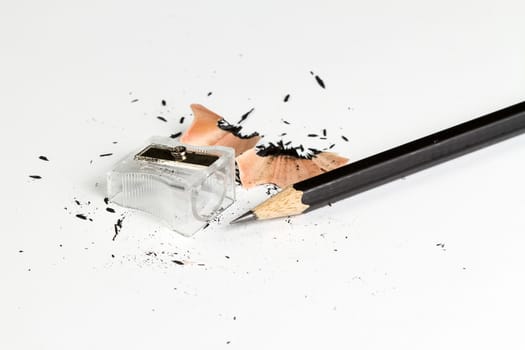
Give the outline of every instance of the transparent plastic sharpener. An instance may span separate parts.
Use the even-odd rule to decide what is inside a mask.
[[[124,207],[137,209],[151,214],[163,220],[172,230],[189,237],[198,231],[235,201],[235,156],[233,148],[218,146],[195,146],[182,144],[170,138],[152,138],[148,144],[119,162],[107,176],[107,192],[109,200]]]

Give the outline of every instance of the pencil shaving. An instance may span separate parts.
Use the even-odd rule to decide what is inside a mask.
[[[312,158],[312,162],[313,162],[319,167],[322,172],[327,172],[335,169],[347,163],[349,159],[344,157],[342,157],[337,154],[333,152],[323,152],[318,154]]]
[[[194,115],[193,122],[181,138],[182,143],[190,144],[200,146],[225,146],[234,148],[236,156],[240,155],[245,151],[254,147],[261,138],[256,132],[250,135],[243,135],[240,133],[241,127],[232,125],[227,122],[219,115],[199,104],[193,104],[190,106]]]
[[[295,183],[337,168],[347,163],[348,159],[329,152],[323,152],[312,156],[311,159],[301,158],[289,155],[278,155],[262,156],[258,155],[255,149],[251,149],[236,158],[240,173],[240,179],[244,188],[251,188],[258,185],[272,183],[282,188]]]
[[[181,142],[199,146],[210,146],[215,145],[231,147],[235,149],[236,159],[239,170],[241,184],[245,188],[251,188],[259,185],[272,183],[282,188],[295,183],[337,168],[347,163],[348,159],[331,152],[323,152],[313,149],[304,150],[303,146],[295,147],[288,147],[281,141],[255,147],[261,137],[255,132],[249,135],[241,135],[242,126],[229,124],[224,118],[203,106],[199,104],[192,104],[191,108],[195,118],[188,129],[181,137]],[[244,120],[247,115],[253,111],[253,109],[240,119]]]

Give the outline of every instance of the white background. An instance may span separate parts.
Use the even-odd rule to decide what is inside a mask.
[[[246,123],[246,131],[260,130],[268,142],[284,131],[293,142],[324,148],[306,135],[326,128],[336,151],[354,160],[523,100],[525,89],[525,26],[523,1],[322,1],[261,1],[3,1],[0,6],[0,144],[2,152],[0,207],[0,349],[164,349],[225,348],[229,349],[308,348],[408,349],[523,348],[524,292],[525,137],[521,136],[303,216],[248,225],[227,226],[229,220],[266,198],[265,188],[238,192],[238,201],[213,225],[189,239],[170,232],[150,217],[118,208],[115,215],[104,211],[105,174],[117,160],[153,135],[168,135],[185,129],[191,120],[189,103],[201,103],[235,123],[248,109],[255,108]],[[124,214],[123,230],[113,242],[113,223]],[[326,89],[319,88],[310,70],[324,79]],[[186,261],[184,267],[171,262],[172,258]],[[94,222],[74,217],[82,212]],[[169,123],[156,119],[161,114]],[[49,163],[37,158],[46,155]]]

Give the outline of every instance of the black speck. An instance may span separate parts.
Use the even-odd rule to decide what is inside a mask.
[[[164,122],[168,122],[167,121],[164,117],[160,116],[157,116],[157,120],[158,119]]]
[[[287,121],[285,120],[284,120],[282,120],[283,123],[289,125],[291,124]]]
[[[184,265],[184,262],[183,262],[179,260],[172,260],[172,262],[178,265]]]
[[[118,225],[116,224],[114,224],[114,232],[115,232],[113,237],[112,240],[112,241],[116,241],[115,240],[119,233],[119,229],[120,230]]]
[[[83,220],[87,220],[87,217],[83,214],[77,214],[76,217]]]
[[[186,117],[182,116],[179,121],[180,124],[183,124],[185,119],[185,118]]]
[[[241,134],[242,126],[237,125],[233,125],[229,123],[224,119],[222,119],[217,122],[217,126],[221,129],[225,131],[227,131],[238,137],[242,139],[246,139],[260,135],[256,132],[254,132],[250,134]]]
[[[106,197],[104,198],[104,202],[106,205],[109,204],[109,199],[110,198]]]
[[[331,204],[333,203],[329,202],[326,204],[330,207],[333,205]]]
[[[256,154],[261,157],[270,156],[274,156],[283,155],[306,159],[310,159],[317,154],[321,152],[315,149],[309,149],[308,154],[302,155],[297,152],[297,148],[304,152],[304,146],[300,145],[296,147],[287,147],[282,140],[275,143],[275,144],[271,142],[267,145],[260,145],[256,146]]]
[[[325,129],[323,129],[322,133],[324,134],[322,135],[326,137],[327,135],[327,130]]]
[[[108,207],[107,206],[106,211],[111,213],[115,213],[115,209],[111,208],[112,207]]]
[[[268,185],[266,189],[266,194],[269,196],[273,194],[273,193],[278,191],[279,189],[279,187],[273,184],[272,185]]]
[[[225,256],[226,259],[230,259],[230,256],[226,255]]]
[[[211,96],[212,94],[211,90],[210,92],[207,93],[207,96]]]
[[[284,100],[284,102],[288,102],[289,98],[290,98],[290,94],[287,94],[284,98],[283,102]]]
[[[42,177],[38,175],[29,175],[30,178],[35,179],[42,179]]]
[[[235,172],[235,180],[236,184],[241,185],[242,185],[242,183],[240,179],[240,172],[238,167],[236,163]]]
[[[115,240],[119,233],[122,227],[123,218],[119,218],[115,224],[114,225],[114,231],[115,233],[112,239],[112,241],[116,241]]]
[[[24,251],[23,250],[19,250],[19,253],[23,253]]]
[[[110,257],[115,258],[115,255],[113,254],[110,255],[112,256]]]
[[[311,137],[318,137],[318,134],[309,134],[306,136]]]
[[[207,228],[207,226],[208,228],[210,224],[208,221],[202,229],[203,229],[203,230]]]
[[[161,100],[161,104],[162,106],[166,106],[167,104],[165,100]]]
[[[139,101],[139,99],[134,99],[130,102],[133,103],[135,103]]]
[[[288,135],[286,134],[288,133],[283,133],[278,136],[282,137]]]
[[[348,142],[349,141],[347,137],[343,135],[341,137],[344,141]]]
[[[181,136],[182,132],[177,132],[177,133],[170,135],[170,138],[174,139],[180,136]]]
[[[103,154],[100,154],[99,157],[105,157],[113,155],[113,153],[107,153]]]
[[[315,75],[315,78],[318,84],[324,89],[325,89],[325,84],[323,80],[317,75]]]
[[[329,149],[332,149],[335,145],[336,144],[331,144],[329,147]]]
[[[241,118],[237,124],[239,124],[243,122],[243,121],[247,119],[247,118],[254,110],[254,108],[251,108],[250,110],[241,116]]]
[[[314,75],[314,72],[312,71],[309,72],[311,73],[309,74]]]
[[[45,156],[39,156],[39,159],[45,161],[49,161],[47,157]]]
[[[81,204],[81,202],[75,199],[74,202],[78,205],[80,206]]]

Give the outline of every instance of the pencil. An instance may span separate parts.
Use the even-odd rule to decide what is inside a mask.
[[[393,148],[308,179],[296,183],[285,188],[280,192],[246,213],[235,219],[231,223],[270,219],[280,217],[302,214],[326,205],[414,173],[525,132],[525,101],[514,105]]]

